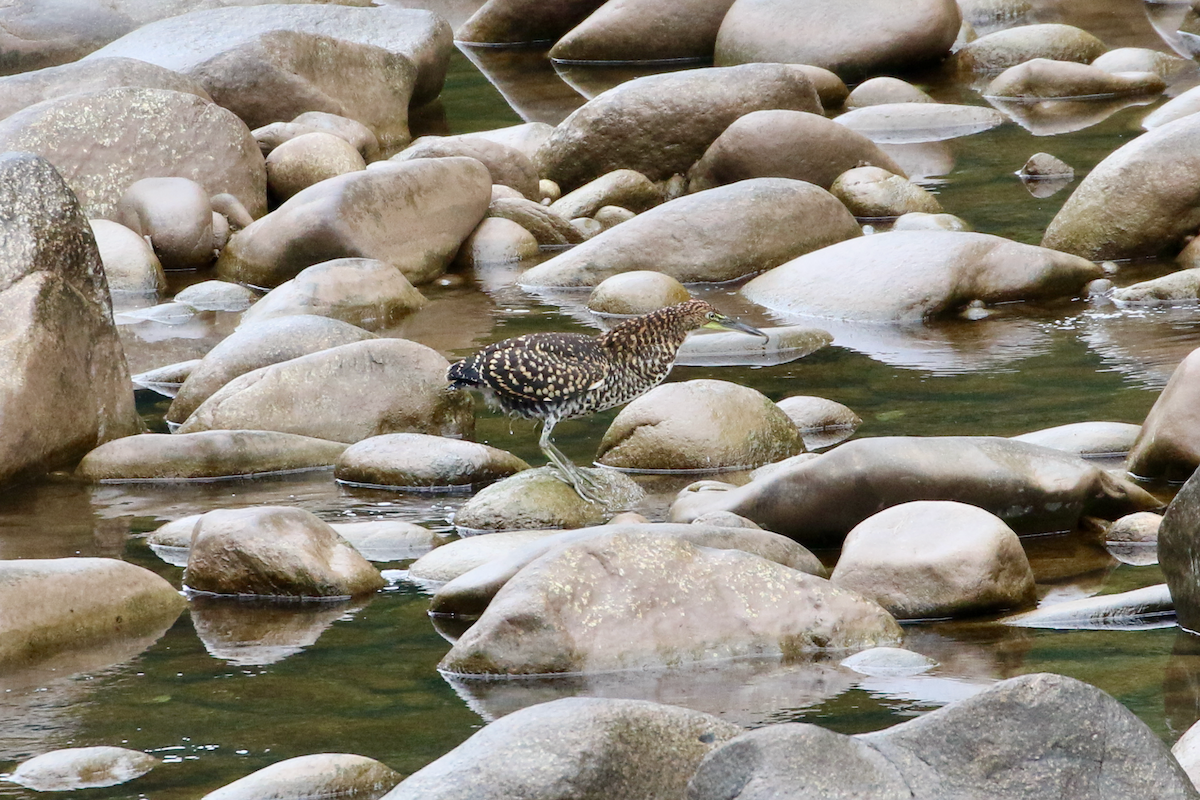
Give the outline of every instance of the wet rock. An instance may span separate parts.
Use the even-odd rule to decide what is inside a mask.
[[[1200,548],[1200,487],[1200,472],[1195,472],[1187,481],[1169,505],[1160,524],[1157,538],[1159,563],[1174,603],[1180,626],[1191,632],[1200,631],[1200,583],[1197,579],[1196,567]]]
[[[901,167],[868,138],[819,115],[800,111],[768,110],[749,113],[732,123],[711,145],[689,173],[689,186],[694,192],[751,178],[782,177],[806,181],[828,189],[839,175],[849,169],[866,164],[903,174]]]
[[[156,481],[173,481],[194,479],[237,478],[258,474],[318,468],[332,466],[345,448],[345,444],[290,434],[255,430],[234,430],[230,431],[208,431],[181,435],[147,434],[125,437],[105,444],[86,454],[74,473],[84,480],[95,482]]]
[[[523,198],[498,197],[494,196],[488,208],[487,214],[488,218],[506,219],[515,222],[534,235],[540,246],[558,246],[581,243],[589,238],[565,218],[536,202]]]
[[[245,286],[227,281],[211,280],[190,285],[176,294],[174,301],[202,311],[214,311],[237,312],[245,311],[258,299],[258,295]]]
[[[918,501],[892,506],[860,522],[847,536],[830,582],[873,599],[899,619],[959,617],[1028,606],[1036,601],[1034,576],[1017,535],[998,517],[980,508],[958,502]]]
[[[599,502],[590,502],[580,497],[569,483],[564,482],[553,467],[525,470],[484,488],[457,511],[454,518],[455,525],[472,530],[508,530],[558,528],[577,528],[601,523],[614,513],[628,509],[642,499],[643,491],[627,476],[610,470],[587,468],[582,470],[598,484],[593,491]]]
[[[522,796],[543,798],[570,797],[585,800],[608,798],[682,798],[688,780],[706,753],[741,730],[737,726],[701,712],[643,701],[574,697],[524,708],[491,723],[446,755],[417,771],[386,796],[386,800],[503,800]]]
[[[293,277],[307,266],[342,257],[374,258],[397,267],[414,285],[429,282],[444,272],[462,242],[483,217],[490,199],[491,179],[486,167],[474,159],[450,158],[373,165],[372,169],[345,174],[322,182],[298,193],[270,214],[233,236],[218,262],[218,273],[224,278],[256,286],[273,287]]]
[[[130,378],[135,385],[152,390],[166,397],[174,398],[179,389],[196,366],[200,363],[200,359],[194,359],[171,364],[134,375]]]
[[[349,443],[386,433],[415,432],[451,436],[469,436],[475,427],[471,397],[445,391],[445,374],[450,362],[428,347],[402,339],[373,339],[335,347],[248,372],[230,381],[202,402],[180,427],[177,433],[192,433],[205,430],[272,430]]]
[[[512,263],[538,255],[540,245],[537,238],[520,224],[509,219],[489,217],[483,220],[467,238],[455,256],[455,264],[468,269],[475,269],[490,265]]]
[[[712,58],[720,25],[734,0],[679,0],[669,3],[661,3],[648,0],[621,0],[615,3],[606,3],[567,33],[551,49],[549,55],[554,60],[570,63],[583,62],[657,62],[689,59],[706,61]]]
[[[350,446],[337,461],[334,476],[341,482],[367,486],[440,488],[473,486],[491,482],[529,468],[528,464],[509,453],[483,444],[421,434],[401,433],[368,438]]]
[[[969,135],[996,127],[1005,121],[1005,116],[996,110],[977,106],[936,103],[917,103],[906,102],[882,104],[856,108],[837,117],[834,121],[864,136],[875,143],[903,144],[938,141]]]
[[[749,112],[769,108],[783,108],[820,113],[821,105],[811,81],[801,72],[780,64],[750,64],[732,68],[707,68],[649,76],[628,81],[595,97],[561,123],[538,151],[535,161],[541,174],[569,191],[612,171],[625,168],[636,170],[652,180],[661,180],[686,171],[702,156],[706,148],[737,118]]]
[[[1004,624],[1019,627],[1065,629],[1134,629],[1147,622],[1159,623],[1175,609],[1166,583],[1127,592],[1082,598],[1042,606],[1035,610],[1002,618]]]
[[[720,65],[765,61],[808,64],[830,69],[844,80],[855,80],[892,69],[906,68],[947,55],[960,26],[962,16],[956,3],[945,0],[920,0],[899,6],[882,0],[856,0],[850,3],[833,0],[814,0],[798,6],[777,0],[738,0],[726,15],[717,38],[714,61]]]
[[[1045,179],[1058,179],[1065,178],[1069,180],[1074,178],[1074,171],[1072,167],[1056,157],[1046,153],[1036,153],[1029,158],[1018,173],[1024,179],[1040,180]]]
[[[309,512],[296,508],[263,506],[253,508],[210,511],[198,520],[193,534],[188,564],[183,577],[184,584],[193,591],[224,595],[249,595],[299,598],[355,596],[375,591],[386,584],[378,571],[372,566],[328,525]]]
[[[901,176],[875,166],[864,166],[851,169],[839,175],[830,188],[830,192],[845,205],[856,218],[890,218],[913,212],[936,214],[942,212],[942,207],[931,193]]]
[[[648,270],[636,270],[615,275],[599,283],[589,296],[587,303],[587,309],[605,314],[626,315],[639,315],[690,300],[690,293],[679,281],[660,272]]]
[[[1088,32],[1070,25],[1050,23],[1044,24],[1024,25],[994,32],[981,37],[959,49],[954,56],[957,67],[961,70],[979,73],[998,73],[1033,59],[1046,59],[1089,64],[1104,54],[1107,49],[1104,43]]]
[[[906,676],[920,674],[938,665],[936,661],[913,651],[894,647],[877,647],[861,651],[840,661],[839,664],[861,674],[876,677]]]
[[[165,269],[172,270],[198,269],[211,265],[216,254],[211,202],[204,188],[195,181],[177,177],[141,179],[129,186],[119,199],[115,212],[116,221],[147,238]]]
[[[951,791],[962,797],[1027,798],[1061,795],[1087,800],[1137,795],[1151,788],[1158,797],[1193,798],[1196,792],[1159,737],[1109,694],[1074,679],[1053,674],[1033,674],[1002,681],[972,696],[882,731],[847,737],[812,725],[795,723],[762,727],[729,741],[706,757],[689,784],[689,800],[710,800],[738,796],[738,787],[755,786],[756,797],[783,796],[795,786],[811,787],[815,796],[825,796],[826,787],[857,798],[940,797]]]
[[[492,183],[513,188],[530,200],[540,200],[537,170],[529,156],[514,147],[478,137],[460,136],[424,136],[393,157],[391,161],[402,161],[420,158],[465,157],[476,159],[486,166],[491,176]]]
[[[1166,88],[1166,83],[1155,73],[1148,72],[1126,73],[1111,73],[1086,64],[1037,58],[1007,69],[990,82],[984,92],[985,96],[1009,98],[1060,98],[1158,94]]]
[[[1171,99],[1147,115],[1142,121],[1142,127],[1148,130],[1154,129],[1173,121],[1200,111],[1200,86],[1188,90]]]
[[[234,378],[257,369],[342,345],[375,338],[373,334],[340,320],[310,315],[300,315],[267,320],[255,325],[243,325],[215,346],[189,374],[166,415],[167,422],[181,423],[207,398]]]
[[[849,408],[839,403],[820,397],[795,395],[782,399],[776,404],[793,422],[800,431],[822,430],[830,428],[856,428],[863,420]]]
[[[417,559],[409,568],[409,577],[416,580],[443,583],[454,579],[482,565],[502,558],[522,548],[531,542],[558,534],[558,529],[524,531],[503,531],[461,538],[450,542]]]
[[[602,4],[605,0],[554,0],[550,3],[543,0],[489,0],[456,30],[454,37],[456,41],[472,44],[516,45],[554,42],[585,19]]]
[[[475,624],[457,642],[438,667],[443,672],[480,675],[533,674],[604,671],[682,664],[719,658],[776,653],[794,656],[827,648],[852,649],[899,642],[902,634],[894,620],[874,603],[821,579],[741,551],[704,549],[678,539],[628,533],[609,533],[551,552],[526,566],[504,585]],[[575,599],[583,594],[590,599],[584,607]],[[520,617],[520,633],[513,622]]]
[[[1113,523],[1106,534],[1106,542],[1136,543],[1155,544],[1158,538],[1158,531],[1162,521],[1162,515],[1151,512],[1138,512],[1120,518]]]
[[[847,109],[883,104],[912,102],[919,103],[931,103],[936,102],[930,95],[906,81],[892,77],[874,77],[862,82],[850,92],[844,104]]]
[[[1028,24],[1035,9],[1031,0],[962,0],[960,4],[963,14],[964,22],[976,28],[985,30],[1000,28],[1007,29],[1015,26]]]
[[[891,227],[891,231],[948,231],[959,232],[972,230],[971,225],[961,218],[948,213],[930,213],[913,211],[903,214],[896,219]]]
[[[987,304],[1019,300],[1036,301],[1080,294],[1088,282],[1102,276],[1100,268],[1086,259],[985,234],[964,232],[911,231],[888,233],[841,242],[790,261],[750,281],[741,289],[742,296],[777,313],[878,321],[913,322],[957,312],[977,299]]]
[[[599,446],[597,462],[605,466],[634,471],[720,470],[758,466],[803,452],[804,448],[799,432],[788,416],[766,397],[754,389],[723,381],[703,379],[662,385],[637,398],[619,413],[606,432]]]
[[[357,149],[342,137],[327,132],[316,131],[291,138],[272,149],[266,160],[266,165],[269,190],[277,202],[285,201],[304,189],[326,179],[365,169],[366,163]]]
[[[0,208],[5,209],[4,233],[0,241],[0,261],[4,266],[0,282],[0,305],[4,310],[4,331],[0,341],[0,414],[5,420],[0,439],[0,484],[6,484],[70,464],[101,443],[142,430],[134,403],[129,373],[113,321],[109,290],[92,231],[74,195],[49,163],[33,155],[12,153],[0,156]]]
[[[185,606],[184,600],[166,580],[145,569],[123,561],[105,558],[55,558],[0,561],[0,603],[6,611],[0,624],[0,663],[12,666],[38,661],[57,652],[93,647],[104,642],[161,633],[173,622]]]
[[[601,176],[551,203],[550,210],[568,219],[592,216],[604,206],[618,206],[637,213],[645,211],[661,203],[663,199],[660,189],[644,175],[632,169],[619,169]]]
[[[264,213],[266,205],[266,179],[264,163],[259,148],[244,123],[227,110],[192,94],[165,90],[124,87],[64,96],[33,105],[0,121],[0,151],[16,150],[39,154],[54,165],[76,196],[88,217],[112,217],[123,192],[142,178],[178,177],[200,183],[207,197],[219,193],[233,194],[255,217]],[[97,142],[114,142],[113,146],[97,146]]]
[[[1106,52],[1091,62],[1092,66],[1111,73],[1148,72],[1156,74],[1170,84],[1182,76],[1196,72],[1196,65],[1193,61],[1171,54],[1147,48],[1135,47],[1123,47]]]
[[[714,550],[738,550],[797,571],[824,578],[829,575],[821,563],[810,551],[785,537],[753,527],[747,529],[735,515],[727,515],[735,519],[705,523],[701,519],[687,525],[665,523],[619,523],[613,520],[605,525],[560,532],[512,532],[469,537],[458,552],[431,557],[431,562],[422,565],[414,564],[416,578],[433,574],[448,582],[436,590],[430,605],[430,613],[471,617],[480,615],[504,585],[528,565],[550,553],[556,553],[585,541],[618,533],[640,536],[667,537]],[[493,537],[509,537],[492,544]],[[732,527],[721,523],[737,521]]]
[[[808,544],[839,543],[854,526],[879,510],[915,500],[950,500],[977,506],[997,515],[1019,534],[1073,529],[1082,515],[1112,518],[1160,506],[1155,498],[1127,480],[1109,474],[1082,459],[1036,445],[993,437],[879,437],[849,441],[819,456],[770,473],[739,488],[701,484],[683,491],[670,510],[670,520],[684,522],[717,509],[744,515],[766,528]]]
[[[325,111],[356,119],[372,130],[388,153],[408,142],[407,107],[434,99],[442,88],[451,48],[450,25],[431,12],[388,6],[365,8],[326,4],[287,6],[271,5],[196,10],[146,25],[99,50],[88,59],[110,56],[136,57],[198,79],[215,101],[242,117],[251,128],[293,119],[305,111]],[[254,74],[257,80],[245,81],[245,74]]]
[[[383,796],[401,781],[402,776],[385,765],[373,759],[363,756],[341,753],[322,753],[291,758],[268,766],[205,795],[202,800],[259,800],[263,798],[302,798],[331,796],[336,797],[350,796],[372,800]]]
[[[158,759],[146,753],[119,747],[98,746],[55,750],[22,762],[6,779],[39,792],[54,791],[70,791],[79,789],[108,787],[125,783],[147,773],[159,763]]]
[[[1015,440],[1047,447],[1085,457],[1106,457],[1128,453],[1140,433],[1140,426],[1126,423],[1112,422],[1082,422],[1058,426],[1011,437]]]
[[[1200,348],[1193,351],[1179,364],[1147,415],[1140,432],[1128,456],[1127,467],[1132,474],[1142,477],[1181,481],[1188,479],[1200,464]]]
[[[394,519],[378,519],[378,520],[349,523],[331,523],[331,527],[369,562],[389,562],[417,558],[424,555],[445,542],[446,538],[427,528],[416,524]]]
[[[314,315],[335,318],[367,330],[387,329],[425,305],[426,299],[398,269],[381,261],[367,258],[340,258],[303,269],[297,276],[273,289],[243,314],[241,325],[254,325],[269,319],[297,315]]]
[[[1152,307],[1193,303],[1200,297],[1200,268],[1192,268],[1175,272],[1161,277],[1114,289],[1108,295],[1120,305],[1128,305]]]
[[[98,219],[89,221],[110,290],[115,295],[125,294],[155,296],[166,290],[166,280],[161,263],[150,246],[143,237],[121,224],[107,220]]]
[[[527,287],[568,287],[595,286],[614,275],[637,270],[657,270],[683,283],[703,281],[728,281],[770,268],[798,255],[862,234],[860,228],[843,205],[821,188],[803,182],[779,178],[760,178],[704,191],[669,201],[519,275],[517,284]]]

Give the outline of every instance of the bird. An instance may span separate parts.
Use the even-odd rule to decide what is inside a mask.
[[[688,333],[699,328],[729,329],[769,339],[763,331],[720,313],[705,300],[693,299],[623,321],[600,335],[554,332],[526,334],[488,345],[470,357],[452,364],[446,372],[450,390],[473,389],[481,391],[487,401],[508,414],[543,421],[538,445],[565,482],[572,485],[579,497],[594,504],[596,483],[566,457],[552,441],[551,434],[558,421],[589,415],[628,403],[661,383],[667,376]]]

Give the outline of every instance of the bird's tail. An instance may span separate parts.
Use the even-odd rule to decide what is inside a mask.
[[[453,364],[448,368],[447,377],[451,389],[461,389],[478,387],[481,382],[478,370],[472,359],[466,359]]]

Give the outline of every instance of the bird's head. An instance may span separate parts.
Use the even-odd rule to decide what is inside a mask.
[[[738,320],[729,317],[720,313],[710,304],[703,300],[694,299],[673,307],[680,309],[684,316],[690,324],[691,329],[703,328],[731,330],[761,337],[765,340],[769,339],[768,335],[762,331]]]

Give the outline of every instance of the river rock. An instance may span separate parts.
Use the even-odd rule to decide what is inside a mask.
[[[1127,468],[1133,474],[1141,477],[1181,481],[1186,480],[1200,465],[1200,348],[1193,351],[1179,364],[1147,415],[1127,460]]]
[[[737,726],[701,712],[638,700],[570,697],[518,710],[484,727],[457,748],[410,776],[386,796],[384,800],[507,800],[518,797],[583,800],[615,800],[619,798],[683,798],[687,782],[705,754],[740,731]]]
[[[177,435],[151,433],[125,437],[102,445],[86,455],[75,471],[76,476],[91,482],[130,482],[229,479],[274,472],[288,472],[332,466],[345,448],[345,444],[291,434],[254,430],[223,430]]]
[[[353,146],[367,164],[379,159],[381,154],[379,139],[372,130],[357,120],[337,114],[317,111],[309,111],[301,114],[294,118],[291,124],[307,131],[314,130],[330,133],[343,139]]]
[[[11,153],[0,156],[0,206],[6,212],[0,243],[0,305],[4,310],[3,335],[0,339],[0,414],[5,421],[0,438],[0,486],[70,464],[98,445],[142,430],[123,350],[113,323],[110,295],[100,255],[90,227],[75,196],[48,161],[27,153]]]
[[[797,258],[750,281],[740,290],[744,297],[776,313],[891,322],[911,322],[956,313],[976,300],[986,303],[1045,300],[1081,294],[1087,283],[1102,276],[1101,269],[1086,259],[985,234],[941,231],[902,231],[849,240]]]
[[[840,556],[830,581],[874,600],[899,619],[959,617],[1029,606],[1036,601],[1034,575],[1017,535],[1000,518],[976,506],[946,501],[913,501],[888,508],[856,525],[845,538]]]
[[[170,364],[131,376],[131,380],[136,386],[148,389],[166,397],[173,398],[194,368],[200,363],[200,359],[192,359],[187,361]]]
[[[816,89],[823,108],[828,112],[842,107],[849,95],[849,90],[845,83],[838,75],[830,70],[817,66],[805,64],[790,64],[792,68],[803,72],[813,83]]]
[[[598,450],[597,462],[605,466],[634,471],[719,471],[727,469],[756,467],[804,452],[804,446],[799,431],[789,417],[765,396],[753,389],[724,381],[703,379],[665,384],[651,390],[622,409],[605,433]]]
[[[849,737],[808,724],[771,725],[745,733],[716,749],[704,759],[689,784],[688,800],[795,796],[793,787],[802,786],[814,797],[842,796],[870,800],[915,797],[1001,798],[1019,800],[1056,796],[1093,800],[1150,793],[1162,798],[1192,798],[1197,796],[1185,773],[1156,735],[1117,700],[1097,688],[1068,677],[1044,673],[1022,676],[999,682],[967,698],[881,731]]]
[[[989,97],[1035,99],[1158,94],[1166,88],[1166,82],[1154,72],[1111,73],[1090,65],[1064,61],[1036,58],[1008,68],[989,83],[983,94]]]
[[[200,311],[242,312],[249,308],[260,297],[252,290],[239,284],[218,280],[209,280],[191,285],[175,294],[174,302],[189,306]]]
[[[550,210],[568,219],[593,216],[604,206],[618,206],[639,214],[663,202],[661,190],[643,174],[631,169],[619,169],[601,176],[551,203]]]
[[[347,796],[374,798],[381,797],[401,781],[402,776],[382,763],[364,756],[341,753],[320,753],[286,759],[259,770],[205,795],[201,800],[259,800],[265,798],[340,797]]]
[[[936,102],[930,95],[907,81],[892,77],[874,77],[862,82],[849,93],[845,101],[845,108],[850,109],[874,105],[893,103],[931,103]]]
[[[387,329],[425,305],[426,299],[409,281],[400,270],[389,264],[369,258],[339,258],[306,268],[295,277],[273,289],[243,314],[241,325],[254,325],[269,319],[297,315],[315,315],[335,318],[367,330]]]
[[[800,431],[814,431],[835,428],[855,428],[862,423],[862,419],[849,408],[839,403],[820,397],[795,395],[782,399],[776,404],[793,422]]]
[[[470,44],[501,45],[524,45],[552,43],[585,19],[603,4],[603,0],[494,0],[488,0],[455,31],[454,40]]]
[[[792,657],[826,648],[853,649],[900,642],[902,634],[894,619],[871,601],[818,578],[741,551],[701,548],[680,539],[628,533],[609,533],[549,553],[523,568],[499,591],[477,622],[459,639],[438,667],[444,672],[477,675],[507,675],[592,672],[682,664],[743,655],[784,654]],[[590,598],[585,606],[577,603],[580,596]]]
[[[973,230],[970,224],[961,218],[947,213],[927,213],[926,212],[906,212],[894,220],[891,227],[891,231],[947,231],[960,232]]]
[[[454,525],[473,530],[507,530],[561,528],[576,528],[600,524],[617,512],[626,510],[642,499],[644,493],[629,476],[606,469],[583,468],[584,472],[598,485],[592,490],[598,502],[590,502],[580,497],[570,483],[565,482],[553,466],[525,470],[490,485],[475,495],[454,514]]]
[[[1034,610],[1001,618],[1002,624],[1017,627],[1070,630],[1133,629],[1148,622],[1154,626],[1174,611],[1174,606],[1166,583],[1126,592],[1079,598],[1062,602],[1043,602],[1040,607]],[[1145,550],[1153,555],[1155,549],[1151,547]]]
[[[632,79],[595,97],[560,123],[539,150],[535,161],[542,176],[558,183],[567,192],[616,169],[634,169],[652,180],[662,180],[686,171],[701,157],[708,146],[737,118],[756,109],[781,108],[821,113],[821,105],[811,81],[802,72],[781,64],[749,64],[737,67],[696,69]]]
[[[774,62],[807,64],[829,69],[848,81],[941,58],[949,53],[962,21],[958,5],[948,0],[917,0],[899,6],[884,0],[809,0],[799,5],[778,0],[737,0],[723,19],[716,43],[715,64],[724,65],[757,62]]]
[[[840,661],[838,665],[851,669],[860,674],[875,677],[887,677],[917,675],[939,665],[936,661],[913,651],[895,647],[877,647],[861,651]]]
[[[479,269],[493,265],[511,263],[534,257],[539,253],[540,247],[537,237],[518,223],[506,218],[490,217],[484,219],[466,239],[456,254],[454,264],[465,269]]]
[[[904,144],[938,141],[969,135],[993,128],[1003,123],[1006,117],[997,110],[978,106],[940,103],[919,103],[904,102],[881,104],[857,108],[838,116],[834,121],[866,137],[875,143]]]
[[[202,402],[178,429],[179,434],[210,430],[272,430],[349,443],[386,433],[415,432],[449,436],[470,436],[475,428],[471,397],[445,391],[445,375],[450,363],[432,349],[404,339],[370,339],[327,349],[248,372],[230,381]]]
[[[488,218],[506,219],[515,222],[533,234],[540,246],[560,247],[564,245],[579,244],[588,238],[567,219],[536,202],[522,197],[493,196],[487,211]]]
[[[357,149],[343,138],[334,134],[320,131],[314,131],[291,138],[272,149],[266,160],[268,188],[277,202],[285,201],[304,189],[326,179],[365,169],[366,163]]]
[[[40,70],[72,62],[131,30],[136,24],[128,15],[110,6],[86,5],[68,0],[23,0],[6,4],[0,17],[0,28],[6,31],[5,57],[0,73],[7,75]]]
[[[70,791],[79,789],[108,787],[125,783],[147,773],[159,763],[158,759],[144,752],[109,746],[56,749],[23,762],[6,778],[10,781],[39,792],[54,791]]]
[[[614,275],[637,270],[656,270],[682,282],[723,282],[769,269],[791,258],[862,234],[860,228],[844,206],[823,189],[804,182],[781,178],[758,178],[704,191],[669,201],[521,274],[516,281],[524,287],[570,287],[595,286]]]
[[[1111,73],[1134,72],[1150,72],[1156,74],[1170,84],[1182,76],[1196,72],[1196,64],[1192,60],[1149,48],[1135,47],[1123,47],[1107,51],[1090,63],[1092,66]]]
[[[5,610],[0,626],[0,664],[15,666],[37,661],[57,652],[94,646],[114,640],[160,634],[173,623],[186,604],[181,596],[167,581],[146,569],[120,560],[105,558],[56,558],[0,561],[0,604]]]
[[[1161,277],[1114,289],[1108,296],[1119,305],[1144,306],[1148,307],[1190,304],[1200,298],[1200,267],[1177,271]],[[1186,253],[1181,253],[1180,260],[1184,260]]]
[[[601,208],[596,212],[593,218],[601,227],[603,231],[634,218],[637,214],[624,208],[617,206],[608,205]]]
[[[1159,127],[1175,120],[1197,113],[1200,109],[1200,85],[1190,89],[1169,100],[1144,117],[1142,121],[1142,127],[1148,130]]]
[[[88,216],[111,218],[124,191],[142,178],[172,177],[187,178],[201,185],[207,197],[219,193],[233,194],[255,217],[264,213],[266,205],[266,179],[264,162],[258,147],[244,123],[226,109],[192,94],[167,90],[124,87],[58,97],[28,107],[0,121],[0,151],[16,150],[39,154],[52,163],[75,194]]]
[[[450,542],[422,556],[410,565],[408,572],[411,579],[435,583],[443,583],[454,579],[482,565],[504,557],[532,542],[559,534],[560,530],[499,531],[484,535],[463,537]]]
[[[477,131],[459,135],[465,139],[483,139],[517,149],[532,160],[537,151],[554,130],[554,126],[544,122],[529,122],[496,129]]]
[[[549,52],[551,59],[568,63],[593,62],[656,62],[686,60],[711,60],[719,29],[734,0],[677,0],[668,4],[649,0],[616,0],[604,4],[577,26],[565,34]]]
[[[117,221],[149,241],[165,270],[191,270],[207,267],[214,261],[217,250],[213,227],[213,208],[205,188],[193,180],[177,177],[139,179],[127,188],[118,201],[114,215]]]
[[[167,422],[181,423],[207,398],[234,378],[257,369],[342,345],[375,338],[373,334],[340,320],[312,315],[297,315],[266,320],[256,325],[244,324],[214,347],[189,374],[176,396],[166,415]]]
[[[307,266],[342,257],[374,258],[395,266],[414,284],[427,283],[443,273],[465,238],[483,218],[490,200],[491,178],[485,166],[472,158],[445,158],[373,165],[372,169],[345,174],[322,182],[299,192],[273,212],[233,236],[217,263],[220,276],[255,286],[273,287],[295,276]]]
[[[1146,544],[1156,544],[1163,515],[1152,512],[1139,512],[1124,516],[1113,522],[1105,535],[1106,542]]]
[[[155,296],[166,290],[166,279],[161,262],[144,238],[123,225],[108,220],[97,219],[89,221],[111,293],[115,295],[128,294],[146,296]]]
[[[421,557],[446,542],[447,538],[423,526],[397,519],[377,519],[368,521],[344,523],[331,523],[332,528],[369,562],[391,562]]]
[[[599,283],[591,293],[587,302],[588,310],[604,314],[625,315],[639,315],[687,301],[691,296],[687,289],[677,280],[660,272],[647,270],[636,270],[615,275]]]
[[[1180,626],[1191,632],[1200,631],[1200,582],[1197,577],[1197,565],[1200,561],[1200,470],[1188,479],[1167,508],[1160,525],[1157,538],[1159,564],[1174,602]]]
[[[781,177],[807,181],[827,189],[840,174],[856,166],[871,165],[902,175],[904,171],[888,155],[866,137],[819,115],[802,111],[766,110],[746,114],[731,124],[712,144],[689,172],[689,187],[693,192],[752,178]]]
[[[910,212],[941,213],[942,207],[935,197],[927,190],[888,170],[873,166],[861,166],[846,171],[837,177],[830,188],[831,194],[842,202],[856,218],[894,218]]]
[[[1058,426],[1011,437],[1015,440],[1047,447],[1085,457],[1105,457],[1128,454],[1139,434],[1142,427],[1133,424],[1116,422],[1081,422]]]
[[[416,433],[399,433],[368,438],[348,447],[335,465],[335,477],[342,483],[381,487],[428,488],[469,487],[495,481],[529,468],[528,464],[509,453],[483,444]]]
[[[980,73],[998,73],[1033,59],[1048,59],[1089,64],[1104,54],[1107,48],[1102,41],[1086,31],[1070,25],[1049,23],[1019,26],[998,31],[980,37],[957,50],[954,57],[956,65],[961,70]]]
[[[817,457],[772,472],[739,488],[704,483],[684,490],[670,509],[670,520],[684,522],[715,510],[729,510],[807,545],[840,543],[848,531],[873,513],[906,502],[920,500],[950,500],[977,506],[1001,517],[1017,534],[1072,530],[1082,515],[1110,518],[1159,507],[1159,501],[1129,481],[1110,474],[1077,457],[1027,443],[992,437],[876,437],[849,441]]]
[[[184,584],[193,591],[224,595],[247,595],[298,598],[356,596],[376,591],[386,583],[377,571],[328,525],[309,512],[298,508],[263,506],[251,508],[210,511],[198,520],[193,534],[187,568],[183,577]]]
[[[478,137],[452,136],[423,136],[392,158],[392,162],[421,158],[464,157],[476,159],[486,166],[491,176],[492,183],[513,188],[531,200],[540,200],[539,180],[538,173],[530,157],[520,150],[510,146]]]
[[[1188,728],[1171,749],[1171,753],[1175,757],[1194,785],[1200,783],[1200,722]]]
[[[1047,153],[1036,153],[1029,158],[1018,173],[1023,180],[1048,180],[1065,179],[1069,181],[1074,178],[1074,169],[1060,159]]]

